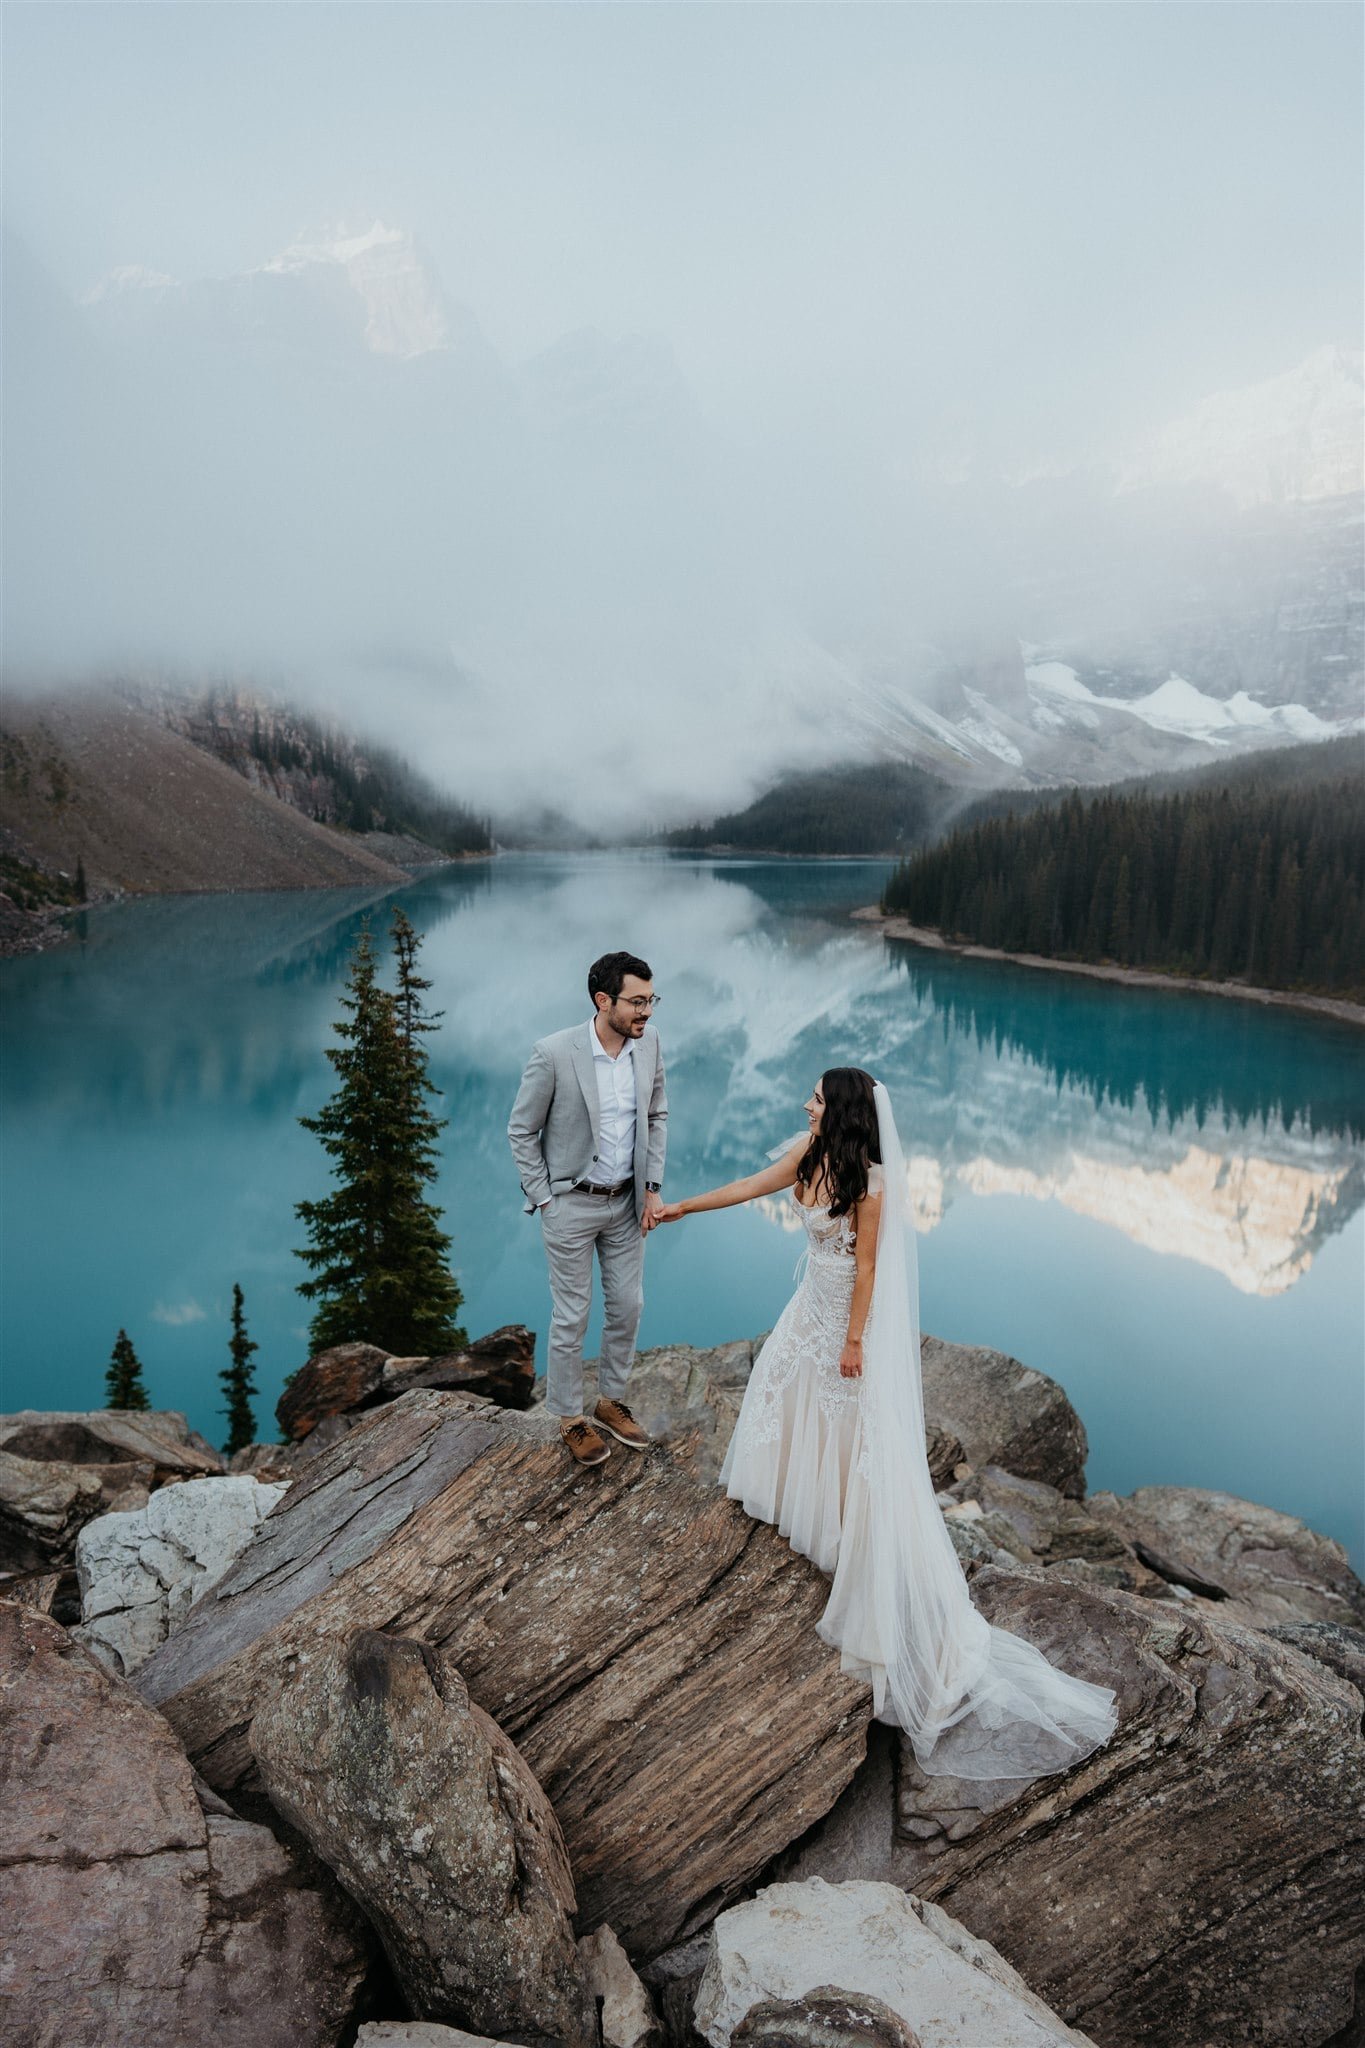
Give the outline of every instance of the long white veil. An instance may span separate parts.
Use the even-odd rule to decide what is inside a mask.
[[[921,1378],[917,1254],[905,1162],[887,1089],[875,1085],[884,1184],[873,1297],[864,1333],[863,1423],[871,1514],[871,1589],[859,1603],[873,1620],[882,1666],[860,1657],[838,1636],[835,1618],[848,1605],[837,1571],[820,1632],[844,1651],[844,1667],[869,1677],[877,1717],[904,1729],[925,1772],[974,1779],[1032,1779],[1069,1767],[1109,1739],[1115,1727],[1114,1692],[1061,1672],[1031,1643],[991,1624],[975,1609],[934,1493],[926,1456]]]

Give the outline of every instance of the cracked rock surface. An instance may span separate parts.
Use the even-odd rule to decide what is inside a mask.
[[[261,1795],[249,1741],[253,1716],[278,1691],[294,1662],[361,1628],[395,1630],[448,1650],[473,1699],[514,1741],[555,1808],[577,1885],[580,1933],[608,1922],[636,1961],[700,1928],[835,1801],[863,1757],[871,1697],[815,1634],[828,1583],[776,1533],[689,1476],[680,1447],[617,1456],[591,1473],[573,1466],[544,1413],[518,1414],[458,1395],[420,1389],[372,1412],[306,1469],[234,1566],[136,1675],[138,1690],[166,1713],[205,1779],[237,1805]]]
[[[376,1928],[415,2017],[453,2023],[485,2035],[551,2036],[568,2048],[597,2048],[597,2025],[571,1926],[576,1900],[563,1839],[549,1803],[510,1740],[470,1699],[452,1657],[413,1639],[363,1629],[349,1638],[300,1653],[284,1671],[279,1692],[255,1715],[251,1743],[273,1803],[333,1870]]]
[[[371,1937],[351,1903],[264,1828],[240,1820],[212,1799],[207,1813],[196,1794],[192,1771],[167,1723],[47,1617],[14,1602],[0,1601],[0,1947],[0,2034],[9,2048],[114,2048],[114,2044],[174,2043],[176,2048],[331,2048],[354,2015],[373,1952]]]
[[[81,1623],[71,1633],[119,1676],[131,1673],[184,1620],[196,1600],[228,1569],[287,1488],[284,1484],[261,1484],[251,1477],[229,1476],[200,1479],[156,1491],[142,1509],[101,1516],[81,1529],[76,1546],[76,1567],[81,1597]]]

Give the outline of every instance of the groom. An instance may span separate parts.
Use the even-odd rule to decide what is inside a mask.
[[[660,1217],[667,1116],[663,1061],[657,1033],[648,1020],[657,1002],[648,963],[627,952],[613,952],[594,962],[587,981],[594,1014],[589,1021],[551,1035],[534,1045],[509,1121],[509,1139],[529,1213],[539,1212],[549,1268],[553,1308],[548,1349],[546,1406],[559,1417],[562,1440],[579,1465],[599,1465],[611,1454],[601,1432],[638,1451],[651,1441],[624,1403],[641,1312],[644,1239]],[[605,1310],[599,1370],[599,1397],[590,1420],[584,1415],[582,1343],[589,1316],[594,1249],[600,1266]]]

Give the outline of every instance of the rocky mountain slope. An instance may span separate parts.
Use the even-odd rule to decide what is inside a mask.
[[[363,840],[315,822],[264,789],[260,789],[143,709],[106,691],[41,698],[8,697],[0,727],[0,785],[5,829],[36,867],[74,875],[81,864],[91,898],[130,893],[391,885],[403,879],[402,868],[368,850]]]

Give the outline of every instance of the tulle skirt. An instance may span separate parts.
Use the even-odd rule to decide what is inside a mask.
[[[847,1325],[852,1276],[812,1261],[810,1269],[767,1340],[752,1373],[718,1481],[754,1518],[773,1524],[791,1545],[833,1579],[830,1596],[816,1632],[841,1653],[843,1668],[871,1684],[877,1714],[885,1708],[886,1671],[870,1601],[872,1509],[864,1435],[861,1379],[843,1379],[837,1369]]]

